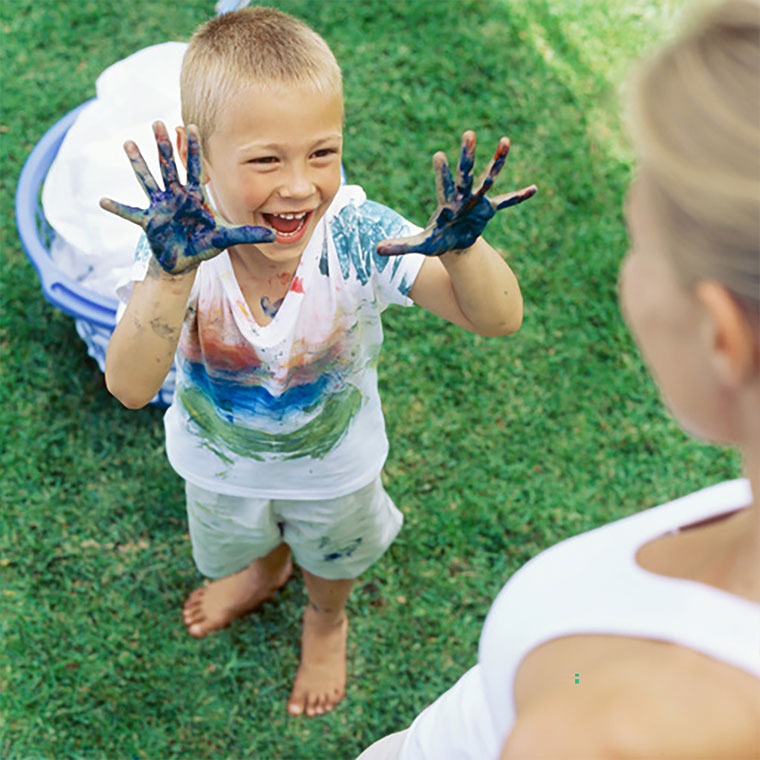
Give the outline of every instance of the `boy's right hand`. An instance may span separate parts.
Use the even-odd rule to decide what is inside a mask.
[[[267,227],[253,225],[229,226],[218,222],[206,200],[201,181],[201,149],[197,130],[193,125],[187,128],[188,153],[187,160],[187,182],[184,186],[179,181],[170,138],[164,124],[160,121],[153,124],[165,190],[161,189],[149,169],[136,144],[130,141],[125,144],[124,148],[139,182],[149,198],[150,204],[147,209],[131,207],[103,197],[100,202],[102,208],[142,227],[145,233],[155,258],[163,270],[172,275],[180,274],[197,268],[202,261],[213,258],[231,245],[275,242],[275,232]]]

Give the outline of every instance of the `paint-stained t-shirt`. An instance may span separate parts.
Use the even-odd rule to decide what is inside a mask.
[[[165,416],[167,453],[172,466],[185,480],[218,493],[269,498],[332,498],[356,491],[379,475],[389,450],[377,386],[377,363],[383,337],[380,313],[390,304],[412,305],[408,295],[424,259],[418,254],[390,257],[377,256],[376,244],[383,239],[412,235],[420,229],[388,208],[368,200],[358,186],[343,186],[308,242],[286,296],[270,324],[261,327],[252,316],[239,287],[227,251],[200,265],[189,303],[176,358],[177,386],[173,402]]]

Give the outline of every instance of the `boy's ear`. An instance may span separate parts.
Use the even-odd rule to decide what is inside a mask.
[[[184,126],[178,126],[176,129],[176,142],[179,156],[186,169],[187,166],[187,153],[188,149],[187,142],[187,134]]]
[[[178,153],[184,167],[187,169],[187,157],[188,151],[187,132],[184,126],[178,126],[176,129],[176,138]],[[208,180],[208,175],[206,168],[205,159],[202,158],[202,169],[201,184],[205,185]]]
[[[695,289],[696,297],[706,312],[708,318],[706,332],[707,347],[714,365],[722,381],[732,388],[738,388],[760,369],[760,333],[751,325],[749,317],[739,305],[731,293],[720,283],[714,280],[707,280],[698,283]]]

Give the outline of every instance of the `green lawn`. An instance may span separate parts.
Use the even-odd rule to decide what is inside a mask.
[[[187,637],[178,614],[185,594],[198,582],[186,533],[182,485],[165,460],[160,409],[128,412],[110,397],[68,318],[45,303],[16,235],[12,196],[24,158],[49,126],[94,93],[94,79],[106,66],[148,44],[186,37],[213,9],[213,0],[186,0],[182,3],[8,0],[0,5],[4,81],[0,95],[0,204],[0,500],[0,756],[10,758],[242,758],[302,760],[347,760],[376,738],[401,727],[475,661],[480,627],[493,596],[516,568],[542,548],[569,535],[738,473],[735,455],[689,441],[662,408],[622,322],[616,302],[616,273],[627,244],[621,206],[631,171],[630,156],[620,124],[618,87],[629,63],[669,29],[680,2],[616,0],[274,0],[274,4],[303,18],[326,37],[344,67],[347,105],[345,169],[370,195],[422,223],[432,212],[431,154],[442,147],[453,156],[464,128],[478,129],[481,165],[502,132],[515,144],[498,190],[536,182],[540,193],[528,203],[496,217],[488,238],[505,251],[525,290],[526,318],[520,333],[508,339],[475,338],[418,310],[389,311],[380,379],[392,449],[386,470],[388,490],[406,515],[406,528],[386,556],[360,579],[351,598],[349,696],[332,715],[316,720],[288,718],[284,708],[295,668],[303,590],[299,581],[286,587],[278,603],[200,643]]]

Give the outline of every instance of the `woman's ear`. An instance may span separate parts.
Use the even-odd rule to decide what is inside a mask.
[[[707,348],[718,374],[722,381],[732,388],[737,388],[760,369],[760,348],[757,330],[753,328],[747,315],[730,292],[720,283],[714,280],[706,280],[698,283],[695,289],[696,298],[705,310],[708,318],[706,331]]]

